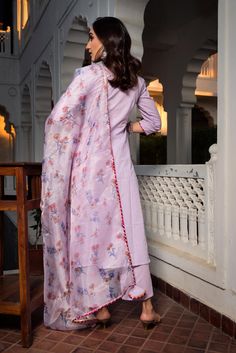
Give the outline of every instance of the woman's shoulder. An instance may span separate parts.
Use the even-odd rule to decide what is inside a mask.
[[[80,68],[76,68],[74,74],[74,78],[78,76],[90,76],[94,77],[103,75],[102,74],[101,65],[100,63],[93,63],[91,64]]]

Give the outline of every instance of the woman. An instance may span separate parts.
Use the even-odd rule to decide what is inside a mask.
[[[143,299],[141,318],[145,328],[160,321],[160,316],[154,311],[151,301],[153,293],[149,269],[149,261],[137,181],[130,155],[128,140],[128,132],[149,134],[160,129],[160,118],[153,101],[148,95],[144,80],[138,76],[140,62],[130,55],[131,39],[121,20],[111,17],[105,17],[96,19],[89,33],[89,40],[86,48],[90,53],[92,65],[77,70],[74,79],[53,110],[46,122],[44,156],[42,178],[42,221],[44,241],[44,254],[45,284],[44,288],[45,306],[44,322],[49,327],[62,330],[79,328],[96,321],[105,324],[111,318],[107,306],[120,298],[127,300]],[[143,117],[140,122],[128,123],[128,117],[136,103]]]

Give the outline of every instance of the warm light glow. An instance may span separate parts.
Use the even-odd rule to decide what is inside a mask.
[[[163,93],[163,85],[159,82],[158,78],[157,80],[151,81],[147,87],[148,91],[150,95],[154,100],[158,110],[160,114],[162,126],[161,129],[161,135],[167,135],[167,112],[165,112],[163,104],[163,98],[164,100]]]
[[[196,90],[195,93],[196,96],[213,96],[215,95],[211,92],[207,91],[200,91]]]
[[[17,29],[19,41],[21,38],[21,0],[17,0]]]
[[[29,14],[29,7],[28,9],[29,4],[27,0],[23,0],[22,13],[22,28],[24,28],[25,27],[28,20]]]
[[[5,122],[4,117],[0,115],[0,138],[1,140],[4,139],[8,141],[9,137],[9,132],[8,134],[5,130],[5,124],[6,126]]]
[[[5,120],[3,116],[1,114],[0,116],[0,161],[3,162],[10,161],[12,160],[13,152],[13,138],[16,135],[14,127],[11,123],[11,133],[8,133],[5,129]]]

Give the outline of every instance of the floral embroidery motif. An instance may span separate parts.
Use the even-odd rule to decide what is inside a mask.
[[[133,274],[131,270],[131,259],[127,243],[116,178],[110,136],[109,117],[107,113],[107,84],[102,64],[98,63],[78,70],[72,82],[52,111],[46,122],[44,156],[42,175],[42,225],[44,241],[45,299],[44,321],[46,325],[56,329],[75,329],[74,319],[90,314],[99,308],[119,298],[131,287],[135,284]],[[101,88],[92,94],[90,94],[90,89],[96,86]]]

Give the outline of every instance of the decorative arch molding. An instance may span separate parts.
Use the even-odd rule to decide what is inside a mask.
[[[22,138],[20,149],[21,151],[21,158],[25,161],[31,161],[32,159],[32,118],[31,99],[30,90],[28,85],[24,84],[22,91],[21,98],[21,120],[20,131]]]
[[[42,61],[38,74],[36,78],[35,91],[35,125],[34,127],[35,131],[34,136],[35,136],[34,140],[35,144],[35,157],[36,161],[42,161],[43,151],[44,127],[46,118],[48,117],[53,107],[52,82],[52,77],[49,64],[45,61]]]
[[[10,162],[14,161],[15,157],[15,137],[16,137],[14,124],[10,122],[9,115],[9,113],[5,107],[5,106],[0,105],[0,161],[3,162]]]
[[[4,117],[5,126],[4,130],[9,134],[11,133],[11,126],[12,126],[14,125],[10,122],[9,117],[9,113],[5,107],[6,106],[0,105],[0,116]]]
[[[128,0],[130,1],[124,0],[120,0],[116,2],[114,15],[120,19],[126,25],[132,39],[132,46],[131,51],[133,55],[141,60],[143,55],[143,50],[142,35],[144,27],[144,14],[145,8],[149,0]]]
[[[71,81],[76,68],[81,67],[83,63],[85,55],[85,48],[88,38],[88,29],[87,22],[85,18],[81,16],[75,16],[72,21],[65,40],[63,40],[62,51],[62,55],[63,55],[62,59],[61,70],[61,92],[64,92],[67,87]],[[64,36],[64,32],[62,32]]]
[[[198,76],[201,71],[201,68],[203,64],[209,57],[217,52],[217,42],[213,40],[207,40],[200,49],[197,50],[195,54],[189,62],[187,66],[185,74],[183,75],[182,84],[182,104],[195,104],[196,102],[196,97],[195,93],[196,87],[196,81]]]
[[[49,64],[44,60],[43,60],[40,67],[36,80],[35,103],[35,107],[36,117],[45,120],[46,118],[49,114],[51,110],[53,105],[52,102],[52,77]]]

